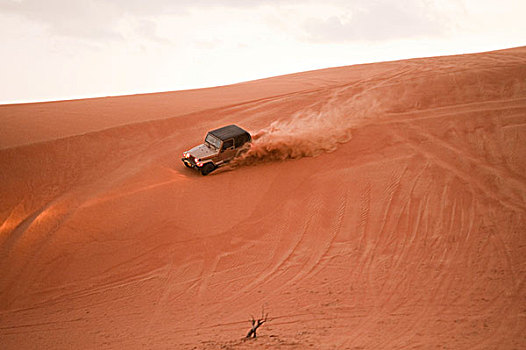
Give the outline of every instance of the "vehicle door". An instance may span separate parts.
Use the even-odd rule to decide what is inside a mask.
[[[235,155],[236,152],[234,146],[234,140],[233,138],[231,139],[225,140],[222,144],[221,150],[219,155],[220,161],[221,162],[227,162],[232,159]]]

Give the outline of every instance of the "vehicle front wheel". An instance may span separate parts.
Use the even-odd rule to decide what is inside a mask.
[[[204,176],[208,175],[210,173],[214,170],[215,170],[215,166],[211,163],[206,163],[201,169],[201,174]]]

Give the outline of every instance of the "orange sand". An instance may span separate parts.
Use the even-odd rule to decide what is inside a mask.
[[[487,53],[408,60],[321,70],[208,89],[71,101],[0,106],[0,345],[1,349],[102,348],[153,349],[285,348],[290,349],[432,349],[525,349],[526,343],[526,47]],[[207,130],[233,123],[263,135],[235,169],[223,169],[205,178],[185,168],[180,161],[181,152],[202,141]],[[242,341],[250,326],[250,314],[259,314],[263,305],[272,318],[259,329],[257,340]]]

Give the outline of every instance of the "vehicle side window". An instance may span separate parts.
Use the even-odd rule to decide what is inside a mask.
[[[246,139],[245,135],[240,135],[242,136],[237,137],[236,142],[236,146],[235,144],[236,148],[237,148],[241,146],[246,142],[245,137]]]
[[[231,148],[233,148],[233,139],[228,139],[230,140],[224,141],[222,148],[224,150]]]

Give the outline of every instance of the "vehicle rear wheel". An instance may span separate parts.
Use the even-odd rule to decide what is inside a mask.
[[[206,163],[201,169],[201,174],[204,176],[208,175],[210,173],[214,170],[215,170],[215,166],[211,163]]]

